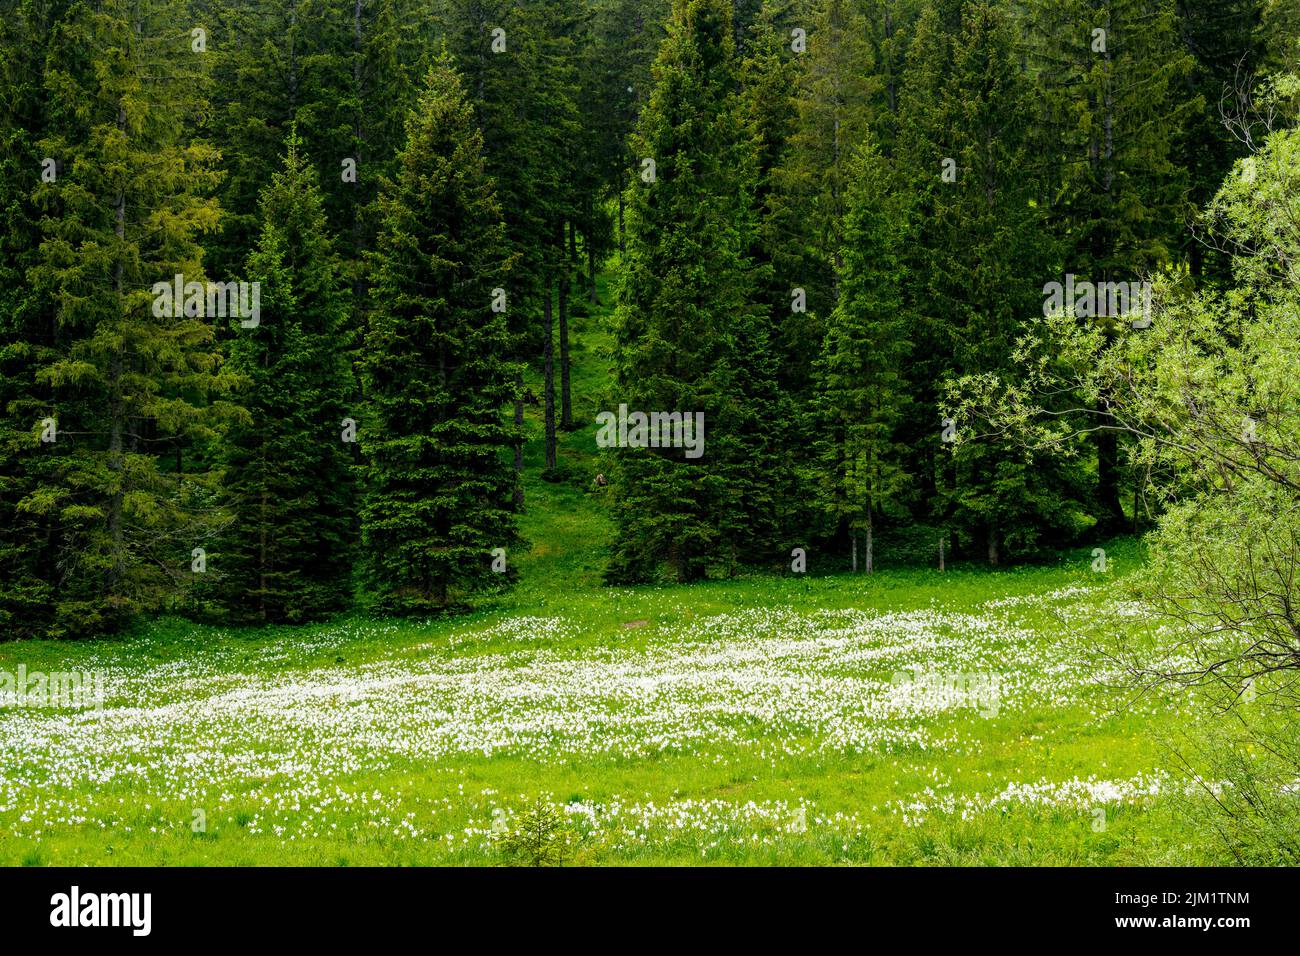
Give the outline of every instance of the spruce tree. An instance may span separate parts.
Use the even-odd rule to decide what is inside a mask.
[[[286,0],[274,3],[249,3],[244,0],[202,0],[217,81],[212,95],[217,126],[231,134],[221,159],[227,173],[219,195],[227,212],[220,237],[210,243],[216,267],[233,271],[243,264],[259,233],[258,199],[278,167],[292,127],[317,167],[328,219],[341,255],[355,269],[370,238],[371,207],[381,178],[389,173],[402,138],[402,117],[413,102],[421,53],[421,12],[414,0]]]
[[[896,434],[908,402],[904,367],[910,347],[902,304],[906,275],[904,253],[907,231],[902,198],[893,188],[893,176],[873,143],[862,146],[850,166],[841,261],[839,302],[828,318],[826,335],[817,369],[817,453],[824,474],[821,483],[823,504],[836,520],[846,524],[852,540],[853,570],[858,570],[858,539],[865,535],[865,571],[874,571],[874,531],[877,516],[887,511],[905,517],[910,483],[903,449]]]
[[[756,150],[742,120],[734,56],[730,4],[722,0],[677,0],[654,70],[655,85],[633,146],[645,173],[628,190],[628,247],[616,321],[616,380],[610,406],[626,405],[629,412],[703,414],[703,454],[687,458],[685,447],[623,447],[614,454],[614,490],[618,531],[609,576],[619,581],[653,577],[665,561],[680,582],[704,577],[712,564],[732,568],[740,561],[756,560],[764,544],[770,546],[782,419],[762,310],[753,303],[754,277],[748,253],[752,243]]]
[[[1103,5],[1089,0],[1036,0],[1031,9],[1030,61],[1040,82],[1052,181],[1054,232],[1066,241],[1065,270],[1093,283],[1137,280],[1169,264],[1182,240],[1189,214],[1187,171],[1179,166],[1177,147],[1186,126],[1203,107],[1189,83],[1194,62],[1180,42],[1173,0],[1111,0]],[[1102,428],[1095,433],[1097,468],[1097,503],[1103,528],[1113,531],[1125,526],[1120,496],[1120,451],[1115,433]],[[1125,322],[1110,316],[1102,319],[1111,335],[1124,334]]]
[[[339,258],[329,237],[320,186],[296,138],[291,136],[283,165],[261,197],[262,230],[245,272],[247,281],[261,283],[261,317],[254,328],[233,327],[228,366],[247,381],[239,400],[251,417],[230,429],[223,446],[226,490],[233,500],[234,522],[221,539],[219,597],[235,619],[269,622],[310,620],[349,604],[353,517],[351,462],[344,439],[347,402],[354,391],[346,351],[351,306]]]
[[[845,212],[847,171],[856,148],[865,141],[874,120],[870,109],[882,85],[874,70],[865,19],[850,0],[822,0],[810,16],[806,52],[794,57],[799,73],[794,94],[798,116],[782,161],[773,174],[774,187],[764,228],[777,277],[784,281],[786,319],[779,334],[780,351],[786,360],[783,378],[787,387],[798,396],[806,396],[811,378],[811,367],[824,334],[823,321],[836,304],[842,220]],[[792,288],[804,289],[805,309],[794,313],[788,308]]]
[[[483,155],[483,142],[459,78],[445,57],[430,70],[416,110],[407,119],[407,144],[399,158],[398,174],[381,195],[379,237],[371,261],[371,309],[362,354],[363,385],[367,408],[359,434],[365,461],[361,520],[364,581],[373,605],[399,613],[422,613],[444,608],[494,579],[494,549],[505,548],[506,574],[510,575],[509,551],[518,541],[512,502],[516,478],[506,455],[517,436],[503,412],[515,395],[516,367],[506,360],[510,340],[496,290],[508,289],[504,226]]]
[[[508,249],[517,262],[510,281],[508,320],[513,355],[521,364],[514,412],[520,441],[515,450],[515,472],[523,473],[523,406],[522,359],[549,354],[554,347],[554,289],[564,270],[563,223],[579,214],[573,190],[579,131],[579,81],[572,54],[577,14],[575,0],[550,0],[522,6],[501,0],[440,0],[438,12],[447,49],[462,77],[483,137],[488,171],[494,180],[505,221]],[[548,404],[546,450],[548,466],[555,457],[554,357],[543,371]],[[516,485],[517,504],[522,506],[522,484]]]
[[[71,4],[22,0],[0,24],[0,138],[0,293],[0,582],[0,635],[12,637],[41,636],[53,621],[58,552],[57,525],[52,516],[33,512],[46,446],[40,441],[41,423],[54,413],[50,388],[37,382],[33,371],[50,358],[55,332],[49,297],[37,294],[27,280],[27,271],[39,258],[41,213],[34,200],[40,182],[67,170],[58,157],[48,156],[37,145],[48,133],[55,105],[43,88],[44,61],[53,29]]]
[[[1007,14],[983,0],[962,9],[962,30],[950,42],[950,72],[934,112],[921,112],[944,123],[927,131],[927,142],[937,149],[921,167],[932,171],[932,245],[927,292],[939,308],[931,313],[932,337],[949,366],[940,378],[993,372],[1015,380],[1014,345],[1027,323],[1043,316],[1043,285],[1056,267],[1053,241],[1034,198],[1041,187],[1030,173],[1035,91],[1015,58],[1014,32]],[[996,565],[1007,555],[1027,554],[1056,536],[1058,542],[1088,525],[1078,498],[1080,475],[1063,460],[1048,454],[1030,455],[1008,436],[957,436],[956,450],[937,476],[945,521]],[[932,419],[930,447],[944,447],[937,414]],[[940,173],[945,158],[956,164],[956,181],[946,183]]]
[[[35,381],[49,390],[58,439],[43,445],[39,485],[18,504],[21,511],[53,523],[60,553],[53,633],[87,633],[112,628],[136,613],[166,605],[206,566],[196,550],[210,544],[216,495],[205,464],[182,457],[189,443],[209,441],[230,408],[220,399],[234,384],[214,346],[214,321],[197,301],[178,315],[161,307],[155,287],[181,273],[186,282],[203,282],[201,237],[216,227],[220,210],[209,196],[216,183],[215,150],[190,137],[205,115],[206,62],[185,31],[184,5],[170,0],[106,0],[93,6],[79,4],[55,27],[47,59],[46,94],[60,105],[38,150],[63,164],[58,180],[38,186],[37,200],[45,210],[39,254],[27,273],[33,290],[50,303],[54,339],[35,365]]]

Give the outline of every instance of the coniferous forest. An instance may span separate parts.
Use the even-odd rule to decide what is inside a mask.
[[[1300,1],[1257,0],[2,0],[0,55],[0,729],[0,860],[65,865],[120,862],[265,863],[1272,865],[1300,863],[1300,617]]]

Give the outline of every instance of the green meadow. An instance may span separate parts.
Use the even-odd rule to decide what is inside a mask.
[[[1191,695],[1134,696],[1103,654],[1118,627],[1148,628],[1125,598],[1124,579],[1143,561],[1139,544],[1123,539],[1107,543],[1107,568],[1098,573],[1090,548],[1013,569],[890,567],[887,551],[871,577],[825,565],[813,551],[806,575],[777,571],[691,585],[608,587],[600,582],[609,525],[592,438],[607,341],[599,313],[576,320],[575,417],[589,427],[561,435],[560,481],[542,481],[540,409],[530,407],[524,552],[515,556],[520,583],[467,613],[421,621],[345,617],[310,626],[232,629],[164,617],[117,639],[0,644],[0,670],[99,672],[106,682],[102,707],[4,709],[0,724],[0,863],[34,865],[490,865],[524,861],[513,841],[532,815],[546,821],[541,840],[565,864],[931,864],[1114,865],[1221,862],[1178,815],[1184,784],[1169,753],[1205,716]]]

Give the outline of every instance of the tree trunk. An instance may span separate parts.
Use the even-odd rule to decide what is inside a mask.
[[[865,572],[869,575],[874,573],[873,534],[873,527],[870,516],[868,514],[868,524],[866,529],[865,550]]]
[[[553,310],[551,288],[551,279],[548,275],[544,284],[544,409],[545,431],[545,467],[547,471],[554,469],[556,464],[556,425],[555,414]]]
[[[260,503],[259,556],[258,560],[259,576],[259,616],[262,622],[266,622],[267,618],[266,596],[267,580],[267,557],[268,543],[267,539],[268,509],[268,492],[264,485],[260,497]]]
[[[597,292],[595,248],[590,236],[584,236],[584,241],[588,268],[589,300],[592,305],[599,305],[599,300]]]
[[[618,201],[618,227],[619,247],[620,255],[625,254],[625,201],[622,191],[620,190]]]
[[[561,407],[560,418],[560,427],[566,431],[574,428],[571,398],[568,321],[568,288],[570,279],[569,264],[566,263],[559,280],[558,309],[560,363],[560,403]]]
[[[998,533],[994,527],[990,526],[987,530],[987,547],[988,563],[992,566],[998,566],[1000,562],[1000,543]]]
[[[127,413],[122,384],[124,365],[121,349],[114,354],[110,364],[110,429],[108,467],[116,476],[114,491],[110,496],[108,522],[112,552],[107,570],[107,590],[110,596],[115,595],[125,574],[126,565],[123,526],[124,494],[122,474],[125,470],[124,451],[124,435]],[[121,188],[116,194],[114,206],[115,234],[120,241],[125,239],[125,191]],[[123,263],[120,256],[115,264],[114,288],[119,298],[124,292]],[[126,129],[126,112],[123,104],[119,104],[117,127],[120,132]]]
[[[1132,528],[1134,535],[1139,532],[1139,512],[1141,481],[1140,476],[1135,474],[1134,479],[1132,517]]]
[[[1120,471],[1118,460],[1118,439],[1114,432],[1104,430],[1096,432],[1096,440],[1098,459],[1097,483],[1099,503],[1102,509],[1101,523],[1103,531],[1113,531],[1124,527],[1125,522],[1119,493]]]
[[[514,424],[519,435],[514,446],[514,467],[516,478],[516,483],[513,495],[513,502],[516,509],[522,509],[525,502],[522,483],[523,467],[523,441],[524,405],[523,400],[524,384],[522,372],[516,376],[516,384],[517,396],[514,403]]]
[[[852,553],[852,569],[853,573],[857,573],[858,569],[857,536],[855,531],[851,531]]]

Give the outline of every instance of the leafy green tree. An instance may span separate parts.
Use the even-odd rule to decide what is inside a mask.
[[[517,480],[505,454],[517,438],[503,408],[514,398],[516,367],[506,359],[510,342],[503,312],[493,308],[508,285],[504,226],[483,155],[483,141],[459,78],[445,58],[431,69],[417,109],[410,115],[398,175],[382,196],[379,240],[371,261],[371,310],[362,355],[363,384],[367,407],[359,435],[365,460],[361,524],[364,580],[374,605],[399,613],[422,613],[445,608],[462,594],[488,585],[494,579],[494,548],[510,549],[518,542],[512,498]]]
[[[1158,279],[1151,325],[1145,334],[1112,339],[1101,326],[1060,314],[1036,326],[1015,355],[1022,372],[1016,381],[993,376],[967,384],[959,417],[965,428],[1017,435],[1031,451],[1060,448],[1101,427],[1129,435],[1150,478],[1146,491],[1158,523],[1147,541],[1149,564],[1132,580],[1129,597],[1179,636],[1176,642],[1149,640],[1147,629],[1105,628],[1115,635],[1105,652],[1123,662],[1138,692],[1193,689],[1234,713],[1231,721],[1199,729],[1185,761],[1204,779],[1229,780],[1206,820],[1242,862],[1296,860],[1296,808],[1286,787],[1300,774],[1295,673],[1300,661],[1296,622],[1300,550],[1300,428],[1295,382],[1300,356],[1300,218],[1280,212],[1295,209],[1300,190],[1300,136],[1294,116],[1279,112],[1276,130],[1259,138],[1251,155],[1237,162],[1204,214],[1210,236],[1233,258],[1232,287],[1190,287],[1172,272]],[[1056,405],[1061,396],[1109,396],[1104,406],[1071,418],[1059,416]],[[1295,104],[1300,80],[1279,78],[1283,98]]]
[[[296,138],[291,136],[283,165],[262,196],[262,234],[246,268],[247,281],[261,283],[260,323],[252,328],[236,328],[229,349],[229,367],[249,382],[239,396],[251,419],[230,429],[223,446],[226,491],[233,499],[236,519],[223,535],[220,550],[220,597],[234,618],[273,622],[309,620],[350,604],[353,519],[352,465],[343,440],[348,399],[354,392],[346,349],[350,304],[341,263],[328,233],[320,186]]]

